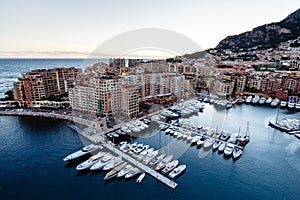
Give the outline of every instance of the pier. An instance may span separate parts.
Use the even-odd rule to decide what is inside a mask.
[[[109,142],[99,134],[95,135],[89,135],[84,132],[79,133],[79,134],[90,141],[94,143],[99,144],[101,143],[102,146],[107,148],[109,150],[120,156],[124,159],[136,166],[153,177],[166,185],[171,188],[174,189],[178,186],[178,184],[154,170],[147,166],[136,160],[130,156],[121,151],[117,148],[116,149],[115,144],[109,141]]]

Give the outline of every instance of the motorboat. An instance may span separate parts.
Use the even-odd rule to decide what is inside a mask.
[[[97,155],[92,156],[87,160],[80,164],[76,167],[76,171],[77,169],[78,171],[88,169],[97,162],[99,162],[97,161],[107,153],[104,152],[100,152],[96,154]]]
[[[207,139],[206,139],[203,145],[204,148],[208,148],[212,146],[215,141],[215,139],[213,138],[209,138]]]
[[[265,97],[261,97],[258,103],[260,104],[258,105],[264,105],[266,101],[266,98]]]
[[[142,173],[138,178],[136,181],[137,183],[141,183],[142,181],[145,177],[145,173]]]
[[[203,143],[204,145],[204,143],[206,139],[205,135],[204,137],[203,135],[197,142],[197,146],[201,146]]]
[[[135,176],[139,173],[140,173],[140,170],[138,168],[134,168],[128,172],[125,176],[125,179],[129,179]]]
[[[222,131],[221,135],[219,137],[220,140],[227,141],[230,137],[231,136],[229,132],[223,131]]]
[[[265,104],[268,105],[270,105],[272,103],[273,99],[270,97],[266,100]]]
[[[286,101],[282,101],[280,105],[280,108],[285,108],[287,106],[287,102]]]
[[[150,148],[150,149],[145,150],[140,153],[140,155],[145,156],[150,153],[154,151],[154,148]]]
[[[295,103],[293,102],[289,102],[288,105],[288,109],[294,109],[295,107]]]
[[[183,134],[181,133],[179,133],[177,137],[178,140],[183,138]]]
[[[89,145],[82,148],[82,149],[75,152],[67,156],[62,160],[66,161],[70,161],[78,158],[88,154],[91,153],[92,153],[98,150],[103,148],[102,146],[98,145],[91,144]]]
[[[260,98],[258,95],[254,95],[256,96],[252,99],[252,104],[257,104],[259,102]]]
[[[225,141],[221,142],[220,146],[218,148],[218,152],[221,153],[225,150],[226,146],[227,145]]]
[[[214,151],[218,149],[222,142],[219,140],[215,140],[214,144],[213,145],[213,149]]]
[[[163,168],[162,172],[163,174],[167,174],[168,173],[176,167],[178,167],[176,166],[180,163],[179,162],[178,160],[173,160],[173,161],[169,163]]]
[[[169,175],[170,178],[173,179],[177,177],[179,175],[186,169],[186,165],[181,165],[177,167],[170,172]]]
[[[125,176],[128,172],[129,174],[129,171],[133,169],[133,166],[129,164],[128,164],[118,172],[117,177],[119,178]]]
[[[235,133],[231,135],[228,141],[230,143],[231,143],[235,144],[237,141],[239,137],[240,139],[240,137],[239,133]]]
[[[300,109],[300,103],[296,103],[295,106],[295,108],[298,112]]]
[[[192,145],[196,144],[201,137],[200,136],[196,136],[192,138],[194,139],[191,140],[191,145]]]
[[[132,124],[129,124],[129,128],[133,131],[135,132],[139,132],[142,130],[140,129],[136,126]]]
[[[115,157],[110,154],[108,152],[107,154],[100,159],[100,160],[90,167],[90,170],[94,171],[95,170],[99,170],[101,169],[110,162],[110,160],[114,158]]]
[[[156,157],[151,159],[150,161],[150,165],[154,165],[162,161],[162,160],[165,156],[165,154],[162,154]]]
[[[230,102],[229,101],[226,105],[226,109],[229,109],[233,107],[233,104]]]
[[[227,143],[226,147],[224,151],[224,155],[226,156],[230,156],[233,152],[235,145],[231,143]]]
[[[249,96],[247,97],[245,102],[248,104],[252,102],[252,98],[254,97],[251,96]]]
[[[236,159],[238,159],[242,154],[243,147],[237,146],[235,146],[233,150],[233,151],[232,155],[233,153],[233,158]]]
[[[125,162],[115,167],[109,172],[108,172],[104,178],[104,180],[107,180],[114,177],[118,175],[118,173],[121,169],[127,165],[127,162]]]
[[[119,165],[123,163],[124,161],[120,158],[122,157],[116,157],[118,158],[111,159],[109,163],[104,166],[103,169],[105,171],[110,170]]]
[[[158,152],[158,150],[157,150],[155,151],[154,151],[150,153],[149,153],[143,158],[142,162],[147,165],[151,160],[153,158],[156,156],[157,156]]]
[[[281,101],[277,98],[275,99],[271,102],[271,107],[273,107],[274,108],[279,106],[280,102]]]
[[[126,126],[125,126],[121,128],[122,131],[126,133],[131,133],[131,130]]]
[[[157,170],[159,170],[165,167],[173,158],[173,157],[174,156],[170,155],[168,156],[163,159],[162,160],[162,161],[157,164],[156,169]]]

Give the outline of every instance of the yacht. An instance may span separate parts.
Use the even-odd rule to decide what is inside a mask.
[[[179,133],[177,137],[178,141],[179,140],[183,138],[183,134],[181,133]]]
[[[228,142],[224,151],[224,155],[226,156],[230,156],[233,152],[235,146],[233,145],[235,144],[229,143]]]
[[[89,145],[84,147],[80,150],[73,153],[69,155],[62,160],[66,161],[70,161],[78,158],[88,154],[91,153],[92,153],[98,150],[103,148],[102,146],[98,145],[91,144]]]
[[[125,179],[129,179],[135,176],[139,173],[140,173],[140,170],[138,168],[134,168],[128,172],[125,176]]]
[[[145,150],[140,153],[140,155],[145,156],[148,154],[152,153],[154,150],[154,148],[150,148],[150,149]]]
[[[122,157],[116,157],[118,158],[111,159],[109,163],[106,164],[103,168],[104,171],[110,170],[115,167],[123,163],[124,161],[120,158]]]
[[[287,106],[287,102],[286,101],[282,101],[280,105],[280,108],[285,108]]]
[[[114,177],[118,175],[118,173],[121,169],[127,165],[127,162],[123,163],[115,167],[109,172],[108,172],[104,178],[104,180],[107,180]]]
[[[224,141],[222,142],[221,142],[220,146],[218,148],[218,152],[221,153],[225,150],[226,146],[226,142]]]
[[[127,165],[122,169],[118,172],[117,177],[119,178],[125,176],[128,172],[129,174],[129,171],[133,169],[133,166],[129,164]]]
[[[242,154],[243,147],[237,146],[235,147],[234,148],[233,153],[233,157],[234,159],[238,159]]]
[[[138,178],[136,181],[137,183],[141,183],[145,176],[145,173],[142,173]]]
[[[174,156],[170,155],[168,156],[163,159],[162,160],[162,161],[157,164],[156,169],[157,170],[159,170],[165,167],[173,158],[173,157]]]
[[[167,174],[168,173],[176,167],[178,167],[176,166],[180,163],[179,162],[178,160],[173,160],[173,161],[169,163],[163,168],[162,172],[163,174]]]
[[[150,165],[154,165],[162,161],[162,160],[165,156],[165,154],[162,154],[156,157],[151,159],[150,161]]]
[[[177,167],[170,172],[169,175],[170,178],[173,179],[177,177],[179,175],[186,169],[186,165],[181,165]]]
[[[281,101],[277,98],[275,99],[271,102],[271,107],[275,107],[274,108],[279,106],[280,102]]]
[[[221,139],[219,140],[227,141],[230,137],[231,136],[230,133],[223,131],[222,132],[219,138]]]
[[[295,105],[295,109],[299,111],[300,109],[300,103],[296,103]]]
[[[256,96],[252,99],[252,104],[257,104],[259,102],[260,98],[258,95],[254,95]]]
[[[231,135],[228,141],[230,143],[231,143],[235,144],[237,141],[239,137],[240,139],[240,137],[239,133],[235,133]]]
[[[114,158],[111,154],[107,153],[102,159],[98,160],[98,162],[97,162],[93,165],[90,167],[90,170],[94,171],[95,170],[99,170],[103,168],[104,166],[110,162],[110,160]]]
[[[229,109],[233,107],[233,104],[230,102],[229,101],[226,105],[226,108]]]
[[[156,156],[157,156],[158,152],[158,150],[154,151],[146,155],[142,161],[143,163],[147,165],[151,160],[153,158]]]
[[[218,149],[222,142],[219,140],[215,140],[214,144],[213,145],[213,149],[214,151]]]
[[[272,103],[273,99],[270,97],[266,100],[265,104],[268,105],[270,105]]]
[[[205,140],[206,140],[205,136],[202,136],[197,142],[197,146],[202,146],[200,145],[204,144]]]
[[[191,145],[195,145],[201,137],[200,136],[196,136],[192,138],[194,139],[191,140]]]
[[[295,103],[293,102],[289,102],[288,105],[288,109],[294,109],[295,105]]]
[[[122,131],[126,133],[131,133],[131,129],[130,131],[129,127],[125,126],[121,128]]]
[[[214,138],[210,138],[206,140],[205,141],[203,145],[204,148],[208,148],[212,146],[215,141],[215,139]]]
[[[76,167],[76,170],[83,170],[88,169],[92,166],[99,161],[99,159],[105,155],[107,153],[103,152],[100,152],[96,154],[97,155],[92,156],[87,160],[80,164]]]
[[[258,103],[261,105],[264,105],[266,101],[266,98],[265,97],[261,97]]]
[[[252,98],[254,97],[251,96],[249,96],[247,97],[245,102],[248,104],[250,104],[252,102]]]

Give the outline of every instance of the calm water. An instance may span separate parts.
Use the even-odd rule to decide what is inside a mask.
[[[266,125],[268,120],[275,117],[276,109],[245,105],[234,108],[227,112],[218,112],[211,105],[206,105],[205,111],[189,119],[207,126],[214,120],[213,126],[223,124],[225,129],[234,132],[238,131],[238,127],[242,125],[242,134],[245,130],[246,122],[250,120],[251,141],[246,147],[241,158],[235,162],[231,159],[226,159],[216,152],[205,152],[195,147],[190,147],[183,141],[178,142],[169,136],[156,131],[150,132],[137,140],[147,143],[154,147],[159,148],[169,143],[172,151],[181,163],[187,164],[187,171],[175,181],[180,185],[176,190],[171,190],[148,175],[141,184],[137,185],[134,181],[115,180],[105,183],[103,179],[104,173],[93,174],[89,172],[78,174],[75,169],[76,165],[66,166],[61,159],[66,155],[77,150],[83,146],[81,139],[74,132],[67,127],[68,123],[63,121],[28,117],[0,117],[0,199],[137,199],[267,199],[299,199],[300,193],[299,187],[300,183],[300,140],[294,137],[270,128]],[[291,113],[287,111],[282,111],[280,117],[300,118],[300,113]]]

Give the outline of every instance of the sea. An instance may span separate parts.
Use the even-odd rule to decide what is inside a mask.
[[[132,142],[139,142],[147,144],[156,149],[168,150],[180,163],[188,165],[185,172],[174,181],[179,184],[175,190],[169,188],[149,175],[138,185],[135,180],[113,179],[109,181],[104,181],[105,172],[92,173],[88,171],[79,174],[75,168],[82,160],[70,164],[64,163],[62,159],[69,154],[81,148],[88,143],[69,127],[70,122],[56,119],[48,119],[35,117],[0,116],[0,199],[117,199],[247,199],[300,199],[300,140],[293,136],[274,129],[268,126],[268,121],[275,120],[278,109],[262,106],[242,105],[236,106],[229,110],[218,110],[213,105],[205,104],[204,112],[197,113],[184,119],[195,126],[202,125],[226,130],[232,132],[240,132],[242,136],[246,131],[246,125],[249,121],[250,141],[245,148],[240,159],[225,158],[222,154],[194,146],[190,146],[187,142],[173,138],[156,128],[150,130],[136,138],[132,138]],[[1,81],[12,87],[1,78],[13,79],[18,77],[20,72],[38,68],[47,68],[61,66],[81,66],[83,61],[79,59],[25,59],[9,60],[0,60]],[[300,112],[294,112],[283,109],[279,109],[279,118],[300,119]],[[12,76],[5,76],[6,72]]]

